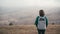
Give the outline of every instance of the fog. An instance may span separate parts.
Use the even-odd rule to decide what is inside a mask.
[[[15,25],[19,25],[23,24],[28,25],[26,24],[30,25],[28,24],[34,24],[36,18],[39,14],[39,10],[43,9],[49,21],[49,23],[56,23],[60,24],[60,18],[59,20],[60,16],[59,17],[60,13],[60,4],[59,6],[60,2],[59,0],[0,0],[0,25],[9,25],[9,23],[13,23]]]
[[[46,8],[46,6],[50,7],[54,7],[59,6],[60,7],[59,3],[60,5],[60,0],[0,0],[0,7],[21,7],[19,8],[23,7],[27,7],[34,6],[40,6],[38,7],[45,6]]]

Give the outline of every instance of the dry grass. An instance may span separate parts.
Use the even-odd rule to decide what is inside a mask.
[[[36,25],[20,25],[16,26],[8,26],[0,27],[0,34],[37,34],[37,30],[35,26]],[[60,25],[50,25],[47,27],[46,34],[60,34]]]
[[[46,34],[60,34],[60,25],[49,25],[46,30]]]

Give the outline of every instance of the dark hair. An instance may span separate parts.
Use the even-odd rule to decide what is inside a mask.
[[[39,10],[39,14],[40,16],[44,16],[45,14],[43,10]]]

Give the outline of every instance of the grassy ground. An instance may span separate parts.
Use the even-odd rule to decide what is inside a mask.
[[[0,34],[37,34],[37,30],[35,26],[36,25],[19,25],[15,26],[8,26],[0,27]],[[48,26],[45,33],[48,34],[60,34],[60,25],[48,25]]]

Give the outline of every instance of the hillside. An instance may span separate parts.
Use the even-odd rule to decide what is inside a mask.
[[[49,11],[53,11],[51,13],[47,14],[46,14],[48,18],[50,23],[53,23],[60,24],[60,15],[59,17],[60,13],[60,8],[53,8]]]
[[[53,23],[60,24],[60,15],[59,17],[60,13],[60,7],[52,7],[54,8],[50,7],[52,8],[46,7],[28,7],[26,8],[8,8],[10,9],[6,8],[5,10],[5,8],[1,11],[0,12],[0,26],[4,26],[2,25],[6,26],[4,25],[9,25],[9,23],[13,23],[15,25],[22,25],[22,24],[27,25],[30,24],[28,25],[33,24],[34,24],[36,18],[39,14],[38,13],[41,8],[43,8],[43,10],[44,10],[47,17],[49,21],[49,23]]]
[[[35,26],[36,25],[17,25],[13,26],[8,26],[0,27],[0,34],[37,34],[37,30]],[[48,34],[60,34],[60,25],[48,25],[47,29],[45,33]]]

